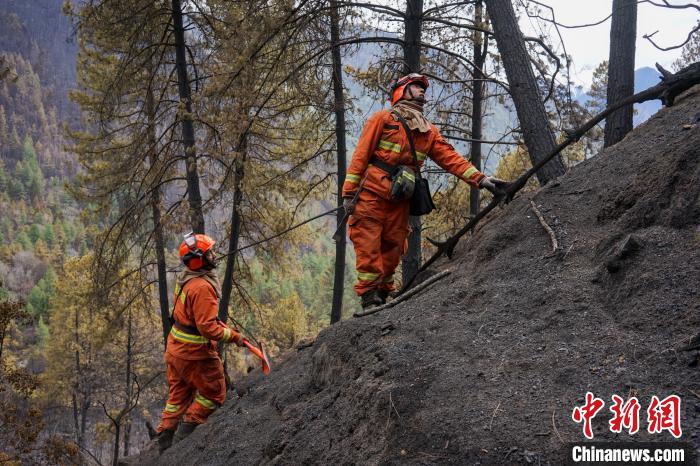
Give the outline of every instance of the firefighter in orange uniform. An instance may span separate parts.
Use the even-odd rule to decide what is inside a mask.
[[[399,79],[392,87],[391,110],[381,110],[373,114],[366,123],[349,165],[343,188],[344,205],[349,217],[349,235],[356,253],[357,282],[354,289],[361,298],[363,309],[383,304],[394,287],[394,272],[405,249],[406,240],[409,232],[409,200],[395,201],[391,196],[391,181],[390,170],[395,167],[406,166],[416,170],[407,136],[394,112],[402,116],[408,124],[414,141],[418,165],[422,166],[427,156],[433,159],[439,166],[472,186],[497,192],[502,181],[492,177],[487,177],[456,152],[440,133],[436,126],[430,123],[423,114],[428,79],[420,74],[411,74]],[[362,189],[357,198],[353,200],[358,189]]]
[[[215,241],[203,234],[188,234],[180,247],[180,256],[186,268],[178,277],[175,290],[175,303],[172,318],[172,328],[167,340],[167,347],[164,358],[167,366],[166,373],[169,385],[169,395],[157,432],[158,447],[161,453],[175,442],[187,436],[225,401],[226,387],[223,365],[217,351],[217,342],[242,344],[242,336],[216,318],[221,289],[215,270],[216,258],[212,249]]]

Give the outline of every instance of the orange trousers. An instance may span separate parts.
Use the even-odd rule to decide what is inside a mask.
[[[387,200],[368,190],[364,190],[359,193],[357,204],[353,213],[348,222],[350,238],[354,246],[356,256],[357,282],[354,287],[357,294],[361,295],[374,288],[390,291],[394,291],[394,272],[399,263],[401,256],[406,250],[407,245],[406,241],[409,231],[409,200],[397,202]]]
[[[173,430],[177,428],[180,419],[184,414],[184,421],[189,423],[200,424],[204,423],[210,414],[225,402],[226,390],[223,365],[219,357],[196,360],[186,360],[165,353],[165,361],[167,366],[166,373],[169,385],[169,396],[157,431]]]

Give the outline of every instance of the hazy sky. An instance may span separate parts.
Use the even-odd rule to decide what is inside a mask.
[[[684,41],[688,33],[700,18],[700,14],[694,9],[673,9],[661,8],[643,3],[638,5],[636,68],[647,66],[653,67],[656,61],[667,67],[680,56],[680,49],[664,52],[657,50],[642,36],[659,30],[654,39],[661,46],[675,45]],[[593,69],[602,61],[608,58],[610,20],[598,26],[582,29],[568,29],[560,28],[568,52],[573,58],[572,79],[588,87]],[[583,1],[565,0],[539,0],[554,8],[557,22],[567,25],[574,25],[596,22],[606,17],[611,12],[612,0],[587,0]],[[520,21],[525,34],[535,35],[530,17],[524,16]],[[700,0],[671,0],[670,4],[679,4],[696,3],[700,6]],[[551,34],[557,34],[553,29]]]

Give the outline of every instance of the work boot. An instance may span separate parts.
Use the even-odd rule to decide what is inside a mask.
[[[157,434],[156,438],[158,446],[159,454],[162,454],[166,450],[172,446],[174,436],[175,432],[174,430],[164,430]]]
[[[379,293],[381,292],[377,289],[372,289],[362,294],[361,299],[362,308],[366,309],[381,305],[384,303]]]
[[[174,436],[173,443],[176,443],[182,440],[188,436],[194,431],[197,426],[195,423],[181,422]]]
[[[390,293],[388,290],[380,289],[378,291],[378,295],[382,302],[382,304],[385,304],[386,303]]]

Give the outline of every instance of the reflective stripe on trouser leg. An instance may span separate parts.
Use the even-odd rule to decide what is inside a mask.
[[[376,287],[378,281],[382,274],[381,263],[382,265],[380,247],[382,224],[373,218],[363,216],[353,215],[349,222],[349,235],[354,247],[356,256],[357,281],[354,288],[358,295],[362,295],[369,290]],[[361,204],[362,203],[358,203],[358,208]]]
[[[380,288],[387,291],[392,291],[395,289],[393,277],[402,255],[409,230],[408,226],[409,212],[409,205],[407,201],[393,205],[394,209],[388,210],[382,231],[380,252],[381,250],[382,268],[384,273],[381,280]]]
[[[157,428],[158,433],[164,430],[176,430],[179,420],[190,404],[192,397],[192,389],[186,381],[181,378],[180,373],[176,365],[181,362],[166,355],[166,377],[168,381],[169,389],[168,399],[162,414],[161,421]]]
[[[225,399],[226,391],[223,368],[221,361],[217,357],[205,360],[195,361],[196,363],[191,374],[190,382],[197,390],[193,400],[186,412],[184,418],[185,422],[199,424],[205,423],[208,416],[224,403]]]

